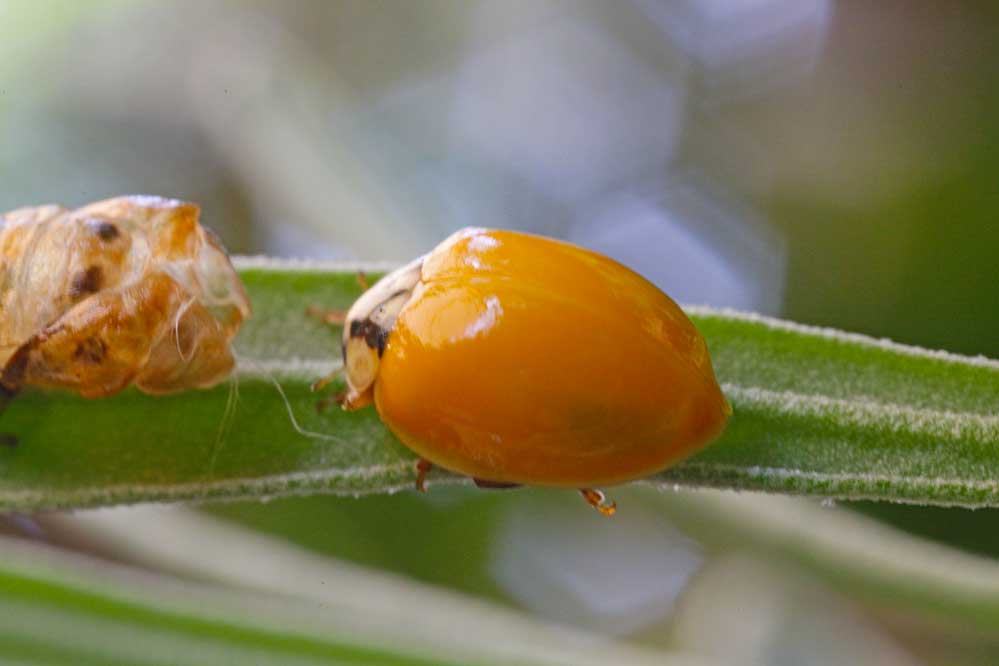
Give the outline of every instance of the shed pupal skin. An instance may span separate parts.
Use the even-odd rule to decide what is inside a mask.
[[[113,395],[131,384],[147,394],[165,394],[193,388],[208,388],[226,380],[235,364],[230,345],[242,322],[252,314],[248,297],[227,255],[215,236],[198,223],[200,208],[195,204],[157,197],[134,195],[105,200],[72,210],[52,205],[18,209],[2,216],[0,226],[0,389],[7,400],[24,386],[70,390],[90,399]]]

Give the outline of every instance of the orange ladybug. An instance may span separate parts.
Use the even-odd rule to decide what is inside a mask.
[[[72,211],[53,205],[14,210],[0,219],[0,410],[23,386],[68,389],[90,399],[111,395],[131,384],[148,394],[162,394],[192,388],[208,388],[226,379],[234,364],[230,342],[252,309],[243,287],[218,239],[198,224],[198,205],[151,196],[125,196],[95,203]]]
[[[655,473],[693,454],[720,434],[731,411],[715,379],[704,339],[676,303],[642,277],[609,258],[563,242],[518,232],[472,228],[455,233],[428,254],[385,276],[358,299],[345,315],[329,315],[327,321],[343,321],[343,352],[347,389],[338,401],[349,411],[374,403],[384,424],[419,457],[419,489],[431,464],[471,477],[482,487],[504,487],[523,484],[579,488],[589,502],[609,515],[614,509],[593,486],[619,483]]]

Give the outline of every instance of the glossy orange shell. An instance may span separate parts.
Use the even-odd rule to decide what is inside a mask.
[[[654,473],[694,453],[721,432],[731,411],[715,379],[705,342],[690,320],[672,300],[642,277],[612,260],[569,244],[517,232],[473,229],[458,232],[425,257],[420,280],[390,332],[374,388],[375,403],[383,421],[410,448],[437,465],[472,477],[499,482],[576,487],[616,483]]]

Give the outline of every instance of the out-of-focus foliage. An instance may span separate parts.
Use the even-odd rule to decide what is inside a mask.
[[[0,655],[19,664],[230,664],[239,659],[253,664],[410,666],[507,664],[537,666],[571,663],[596,665],[611,662],[629,666],[709,666],[714,662],[689,656],[639,650],[610,642],[597,647],[582,633],[528,618],[466,597],[324,560],[233,528],[178,517],[155,520],[144,522],[153,537],[166,536],[175,542],[172,548],[160,548],[153,556],[158,566],[192,570],[203,579],[195,584],[81,556],[68,556],[0,537],[0,608],[6,621],[0,627]],[[198,552],[176,548],[176,537],[159,529],[163,524],[199,535]],[[232,552],[218,546],[227,536],[230,544],[253,548],[237,566],[232,564]],[[124,548],[143,549],[132,537],[142,530],[134,524],[125,536],[116,536]],[[296,571],[330,585],[328,592],[310,582],[295,582]],[[275,575],[265,567],[284,567],[284,585],[267,584]],[[115,533],[98,520],[95,531],[116,539]]]

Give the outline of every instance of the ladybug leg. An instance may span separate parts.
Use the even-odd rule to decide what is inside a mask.
[[[478,488],[487,489],[506,489],[518,487],[522,484],[513,483],[500,482],[483,479],[475,477],[471,477],[473,481]]]
[[[306,314],[311,317],[318,319],[324,323],[333,326],[341,326],[346,322],[347,310],[341,309],[332,309],[324,308],[314,305],[309,305],[306,310]],[[362,291],[367,291],[370,286],[366,273],[359,270],[356,274],[356,280]]]
[[[616,502],[608,500],[604,493],[600,490],[589,488],[580,488],[580,492],[585,500],[602,514],[606,516],[612,516],[616,511]]]
[[[331,407],[336,406],[342,406],[347,396],[347,390],[345,389],[334,394],[321,399],[317,401],[315,407],[317,412],[322,412]]]
[[[342,365],[329,373],[329,374],[314,381],[310,387],[312,392],[317,392],[323,389],[344,372],[345,371]]]
[[[349,392],[345,389],[323,398],[316,402],[316,411],[321,412],[334,405],[343,405],[348,393]],[[323,389],[344,372],[342,365],[329,374],[314,381],[311,387],[312,392],[317,392]]]
[[[318,319],[322,322],[332,326],[341,326],[346,322],[347,310],[327,309],[313,305],[309,305],[306,310],[306,314],[311,317]]]
[[[415,483],[416,489],[420,492],[426,492],[425,482],[427,473],[432,469],[433,465],[428,459],[420,458],[415,465],[417,476]]]

